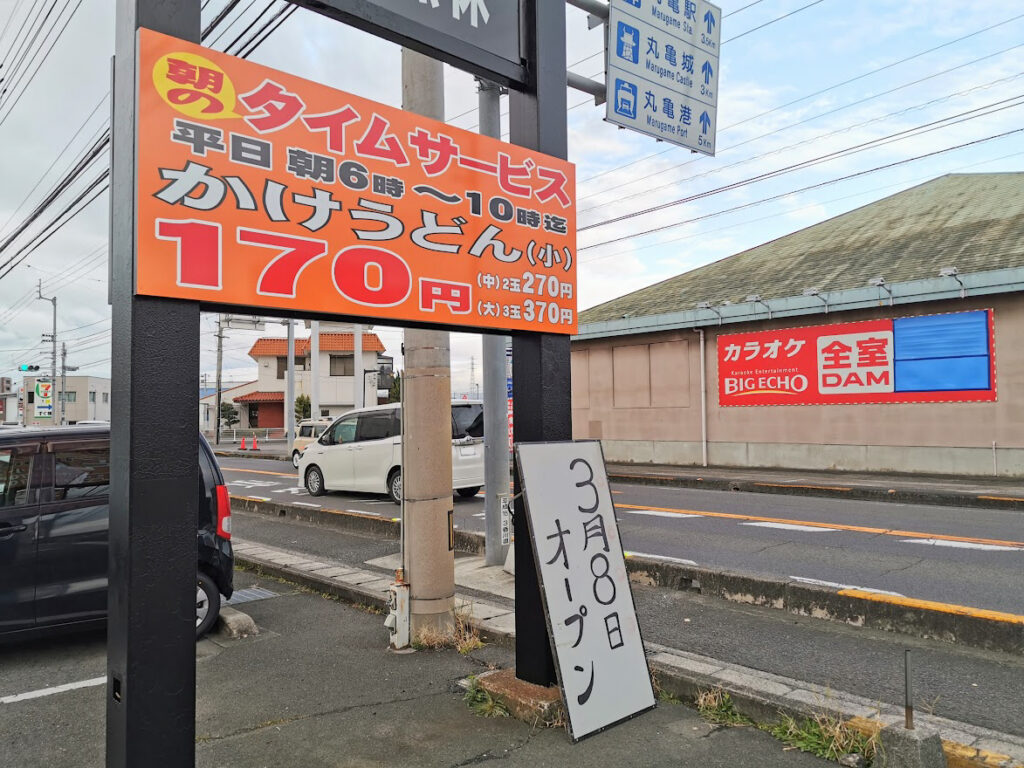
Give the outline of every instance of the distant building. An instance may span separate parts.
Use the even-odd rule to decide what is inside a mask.
[[[216,410],[216,387],[208,387],[200,389],[199,412],[199,427],[201,431],[212,433],[216,430],[215,414]],[[222,390],[221,403],[232,403],[232,398],[244,395],[256,390],[259,381],[252,381],[237,385],[226,387]]]
[[[37,382],[50,382],[50,377],[26,376],[23,384],[25,393],[23,402],[24,424],[28,426],[60,426],[63,411],[64,424],[72,424],[88,420],[110,421],[111,411],[110,401],[111,391],[111,380],[107,378],[75,375],[64,378],[64,392],[60,390],[61,380],[59,376],[51,392],[52,417],[42,415],[49,412],[36,398]]]
[[[354,338],[352,333],[322,332],[319,336],[319,384],[320,414],[314,414],[325,418],[337,416],[353,407],[353,396],[356,377],[360,378],[369,397],[363,399],[366,404],[376,404],[378,358],[385,348],[377,334],[364,332],[362,336],[363,353],[359,366],[354,359]],[[280,428],[284,426],[284,399],[287,364],[287,341],[284,337],[259,338],[248,353],[258,364],[258,379],[253,390],[241,395],[231,397],[239,411],[240,421],[239,428]],[[295,340],[295,395],[311,395],[310,342],[308,338]]]
[[[705,460],[712,465],[1024,475],[1024,299],[1024,173],[996,173],[944,176],[808,228],[582,311],[579,332],[572,342],[573,436],[601,439],[608,460],[698,465]]]

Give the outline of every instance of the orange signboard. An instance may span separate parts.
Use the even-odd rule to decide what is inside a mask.
[[[281,309],[475,328],[571,334],[576,332],[575,174],[571,163],[409,113],[145,29],[139,29],[136,293],[269,310]]]

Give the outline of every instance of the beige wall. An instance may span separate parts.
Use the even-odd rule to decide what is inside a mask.
[[[1016,340],[1024,338],[1024,301],[1011,295],[912,305],[760,323],[737,324],[708,328],[706,353],[709,457],[712,464],[918,471],[992,473],[994,456],[999,474],[1024,474],[1024,346]],[[747,331],[987,308],[995,309],[997,402],[973,403],[742,407],[719,408],[716,341],[719,331],[729,334]],[[609,459],[645,462],[700,463],[701,453],[699,334],[688,330],[575,342],[572,351],[572,386],[574,437],[602,438]]]

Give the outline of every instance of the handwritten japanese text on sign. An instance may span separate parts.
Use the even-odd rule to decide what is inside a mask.
[[[570,163],[421,117],[144,29],[139,31],[137,293],[262,308],[278,308],[458,326],[571,334],[576,331],[575,178]]]
[[[551,443],[516,443],[516,456],[547,619],[571,737],[576,740],[654,706],[654,697],[624,560],[600,441]]]

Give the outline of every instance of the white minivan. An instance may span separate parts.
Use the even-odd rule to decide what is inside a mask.
[[[305,488],[310,495],[319,496],[328,491],[352,491],[389,494],[395,503],[400,503],[402,492],[401,449],[401,408],[399,404],[387,404],[347,412],[341,416],[314,442],[308,445],[300,456],[298,466],[298,485]],[[483,410],[481,401],[461,400],[452,402],[452,444],[453,490],[463,497],[475,496],[484,482]]]

